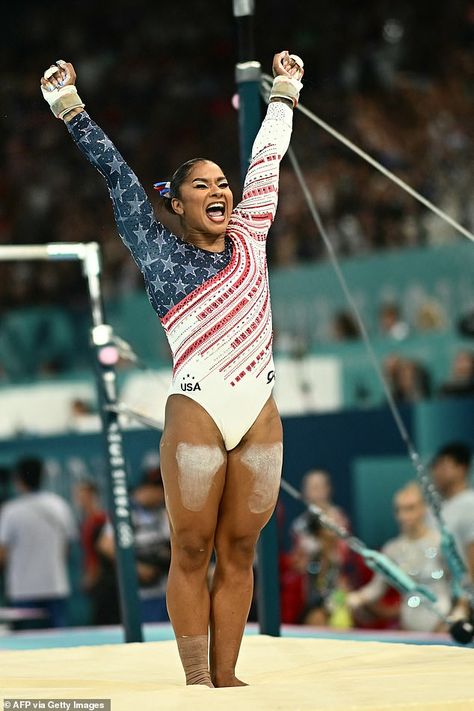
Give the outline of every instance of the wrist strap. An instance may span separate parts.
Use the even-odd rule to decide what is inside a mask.
[[[298,103],[299,94],[303,85],[300,81],[294,78],[281,75],[279,75],[274,78],[272,89],[270,95],[270,99],[275,98],[281,98],[291,100],[295,108]]]
[[[57,90],[57,91],[53,101],[50,105],[52,111],[56,118],[63,119],[66,114],[73,109],[78,108],[84,108],[85,104],[81,100],[75,86],[70,85]]]

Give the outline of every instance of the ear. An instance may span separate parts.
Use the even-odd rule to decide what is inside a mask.
[[[184,213],[184,209],[182,203],[179,199],[175,198],[172,198],[171,202],[171,206],[175,213],[179,215],[183,215]]]

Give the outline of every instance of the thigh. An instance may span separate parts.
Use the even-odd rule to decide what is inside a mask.
[[[220,507],[218,527],[216,538],[229,540],[256,541],[261,530],[268,521],[275,507],[280,486],[282,459],[282,429],[281,420],[273,398],[270,398],[257,419],[238,446],[228,453],[226,479]]]
[[[200,405],[186,396],[172,395],[168,400],[166,409],[165,424],[160,446],[160,462],[165,494],[165,498],[170,524],[172,537],[184,531],[192,531],[207,538],[214,532],[221,498],[224,486],[227,463],[227,455],[220,432],[212,419]]]

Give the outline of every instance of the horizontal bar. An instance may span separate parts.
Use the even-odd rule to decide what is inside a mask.
[[[84,243],[51,243],[44,245],[16,245],[0,246],[0,261],[37,260],[83,260],[87,254],[88,248],[88,244]]]
[[[297,109],[309,118],[311,121],[319,126],[371,165],[398,186],[460,233],[470,240],[474,242],[474,234],[463,226],[440,208],[423,196],[408,184],[351,141],[308,109],[303,104],[298,104]],[[273,80],[271,76],[264,74],[262,78],[264,92],[267,102],[271,84]]]
[[[123,402],[119,402],[115,405],[109,405],[105,408],[107,409],[120,415],[120,414],[128,416],[128,417],[137,421],[152,429],[156,429],[162,432],[164,424],[148,414],[129,406]]]

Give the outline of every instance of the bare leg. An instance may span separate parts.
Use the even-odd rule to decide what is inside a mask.
[[[161,443],[161,464],[167,509],[170,521],[172,553],[167,592],[167,604],[188,684],[205,684],[212,687],[209,673],[207,640],[210,612],[210,599],[207,578],[209,561],[212,553],[219,506],[224,484],[226,467],[226,454],[220,433],[212,420],[198,404],[183,396],[171,396],[168,401],[166,415],[166,424]]]
[[[281,472],[282,436],[281,422],[274,401],[270,399],[252,427],[238,446],[228,454],[226,481],[221,503],[215,539],[217,562],[211,593],[211,634],[210,657],[211,677],[214,685],[219,687],[246,685],[235,676],[235,668],[253,594],[253,564],[256,544],[260,532],[271,516],[277,499]]]

